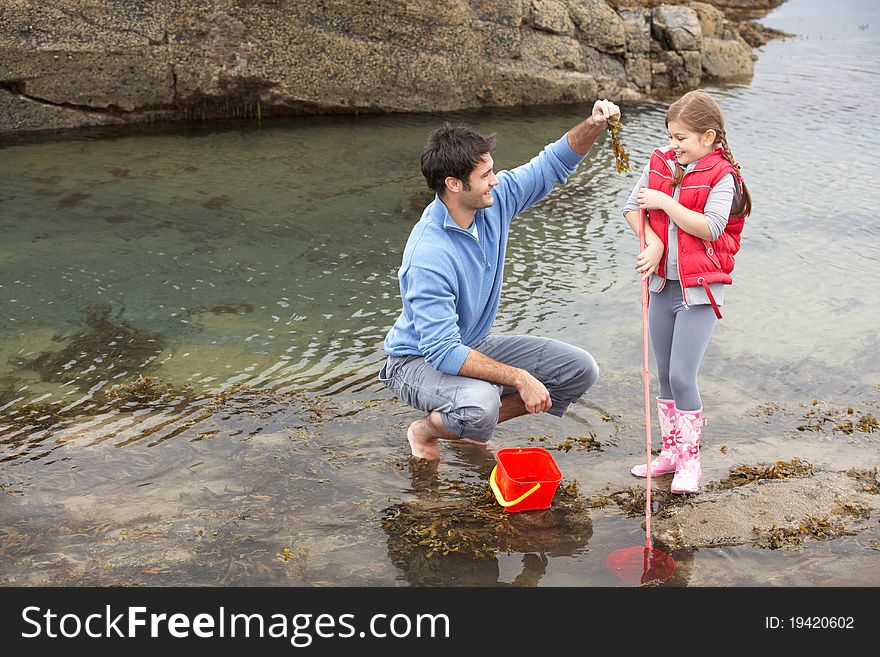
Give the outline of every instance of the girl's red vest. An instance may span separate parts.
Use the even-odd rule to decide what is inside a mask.
[[[734,268],[734,257],[740,247],[740,238],[745,218],[731,216],[722,234],[714,241],[705,241],[678,228],[678,264],[680,281],[685,288],[702,284],[720,317],[708,284],[719,282],[727,284],[732,283],[731,273]],[[680,183],[679,203],[690,210],[702,213],[711,188],[729,173],[733,173],[739,184],[740,178],[736,169],[724,156],[722,148],[718,147],[715,151],[701,158],[690,172],[686,173]],[[668,162],[673,156],[673,150],[663,151],[656,149],[650,159],[648,187],[673,196],[674,190],[671,181],[675,170]],[[651,227],[663,242],[664,252],[659,265],[658,275],[665,276],[669,217],[664,211],[651,209],[648,214]]]

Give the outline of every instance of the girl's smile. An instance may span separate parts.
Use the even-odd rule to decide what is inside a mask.
[[[679,121],[671,120],[667,126],[670,147],[673,149],[675,157],[678,163],[685,166],[700,159],[713,151],[716,134],[714,130],[708,130],[702,134],[695,132]]]

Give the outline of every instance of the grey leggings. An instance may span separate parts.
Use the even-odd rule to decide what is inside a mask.
[[[713,308],[708,304],[692,304],[686,309],[683,304],[681,287],[677,280],[667,280],[665,287],[658,293],[651,292],[648,309],[649,331],[658,370],[659,386],[659,396],[664,399],[673,399],[678,410],[693,411],[703,408],[697,384],[697,375],[699,367],[717,321]]]

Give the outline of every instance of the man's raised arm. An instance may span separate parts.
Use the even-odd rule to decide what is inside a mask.
[[[595,102],[590,116],[570,130],[567,138],[569,144],[574,151],[582,156],[587,154],[600,134],[606,129],[608,119],[616,114],[620,114],[620,110],[617,105],[605,99]]]

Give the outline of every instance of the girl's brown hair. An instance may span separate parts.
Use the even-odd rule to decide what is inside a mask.
[[[670,121],[676,121],[680,122],[696,133],[703,134],[710,129],[716,132],[715,145],[722,145],[724,156],[733,166],[739,177],[741,167],[734,157],[729,145],[725,131],[723,115],[717,102],[706,92],[702,90],[694,90],[685,94],[669,106],[666,115],[666,122],[667,128]],[[740,178],[742,193],[740,203],[731,212],[731,216],[746,217],[751,213],[751,198],[745,184]],[[685,171],[676,161],[676,172],[672,181],[673,186],[678,185],[682,179]]]

